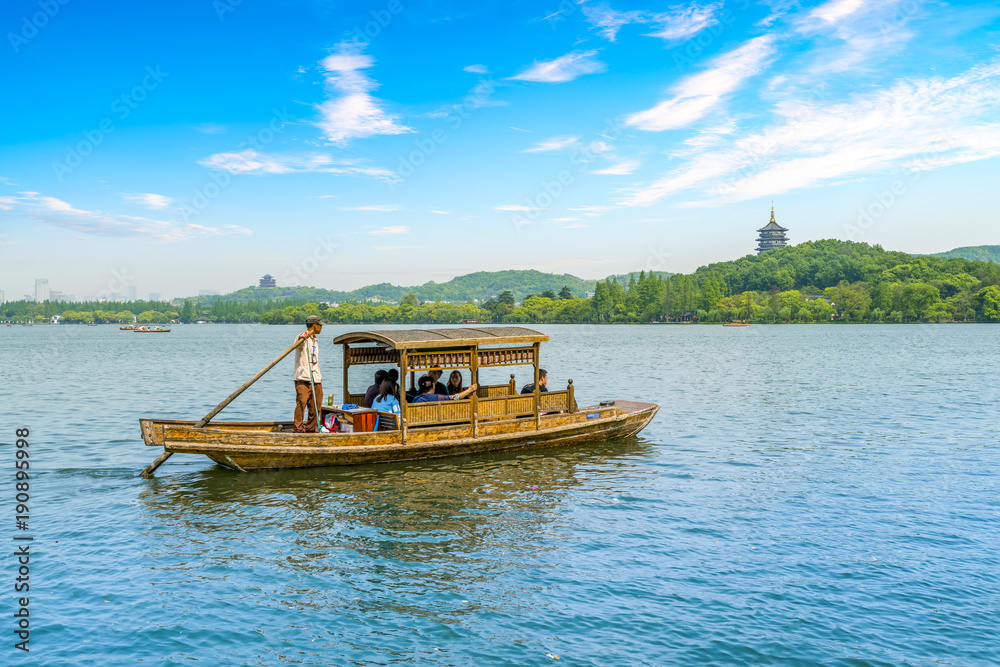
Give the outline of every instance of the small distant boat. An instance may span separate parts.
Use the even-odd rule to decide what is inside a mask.
[[[734,320],[722,326],[731,327],[745,327],[750,326],[750,323],[745,320]],[[748,317],[752,317],[752,313],[750,292],[748,290],[746,299],[747,313]]]
[[[120,330],[128,331],[132,331],[136,328],[132,325],[127,325],[129,326],[120,327]]]
[[[132,329],[133,332],[144,333],[169,333],[172,329],[164,329],[159,327],[149,328],[140,326]]]

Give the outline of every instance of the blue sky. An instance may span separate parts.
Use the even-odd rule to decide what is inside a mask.
[[[3,93],[0,162],[0,287],[10,300],[32,292],[35,277],[79,297],[123,290],[124,282],[169,297],[247,286],[269,272],[282,284],[349,289],[376,282],[416,284],[479,270],[531,268],[592,278],[638,269],[682,271],[748,254],[772,204],[793,242],[829,237],[869,242],[909,252],[934,252],[959,246],[1000,243],[997,224],[1000,141],[1000,8],[994,3],[834,0],[826,2],[749,1],[675,4],[549,0],[542,2],[259,2],[232,0],[162,3],[6,2],[1,4]]]

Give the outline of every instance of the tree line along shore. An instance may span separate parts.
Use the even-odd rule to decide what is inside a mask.
[[[113,303],[82,304],[10,302],[0,307],[7,321],[47,321],[57,314],[63,323],[147,323],[192,322],[302,324],[309,315],[318,315],[329,323],[357,324],[552,323],[724,322],[734,319],[766,323],[856,322],[861,323],[954,322],[1000,322],[1000,264],[954,257],[915,256],[857,242],[822,239],[702,267],[690,274],[639,273],[621,281],[616,277],[596,282],[593,295],[582,299],[568,287],[524,296],[519,304],[509,289],[482,303],[420,302],[414,294],[405,295],[398,304],[358,302],[332,304],[295,298],[235,300],[215,296],[210,304],[187,298],[178,307],[156,302]]]

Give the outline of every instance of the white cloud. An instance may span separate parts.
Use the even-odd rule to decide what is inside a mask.
[[[398,117],[383,110],[381,101],[370,94],[378,84],[362,71],[374,66],[374,59],[362,53],[364,45],[352,42],[341,42],[333,54],[321,61],[327,85],[337,96],[322,103],[318,106],[322,119],[317,123],[331,142],[343,145],[354,139],[377,135],[392,135],[413,132],[411,128],[401,124]]]
[[[699,33],[703,30],[718,23],[716,16],[721,9],[722,3],[703,6],[693,4],[686,6],[672,7],[671,11],[653,16],[651,21],[660,25],[659,29],[655,32],[647,35],[669,41],[686,39]]]
[[[8,205],[2,208],[11,211],[10,216],[28,219],[95,236],[143,238],[159,242],[175,242],[203,236],[219,236],[233,234],[252,234],[250,229],[234,225],[226,225],[219,228],[168,220],[162,220],[74,208],[70,203],[53,197],[44,196],[30,191],[18,197],[6,198]]]
[[[567,210],[582,212],[585,216],[592,217],[597,217],[609,211],[614,210],[617,206],[601,205],[586,205],[581,207],[570,208]]]
[[[817,34],[822,36],[817,47],[807,54],[809,59],[798,66],[792,79],[804,86],[816,86],[818,76],[860,69],[869,60],[897,56],[904,44],[917,36],[909,27],[911,20],[922,8],[920,3],[901,4],[899,0],[886,0],[882,2],[863,2],[855,0],[834,0],[818,7],[795,22],[797,29],[809,38],[815,38]]]
[[[738,129],[735,119],[729,118],[719,124],[701,129],[698,133],[684,140],[684,147],[672,152],[672,157],[684,157],[699,153],[711,146],[716,146],[725,141]]]
[[[463,68],[463,71],[471,73],[480,74],[485,74],[489,73],[489,69],[485,65],[479,64],[473,64]]]
[[[526,206],[520,205],[499,205],[493,207],[493,210],[500,211],[522,212],[526,212],[535,210],[534,208]]]
[[[12,210],[14,204],[17,203],[17,199],[13,197],[0,197],[0,210]]]
[[[509,128],[518,131],[528,133],[532,133],[530,132],[532,131],[521,128],[513,126],[509,126]]]
[[[722,2],[702,6],[696,3],[685,6],[675,6],[664,12],[657,13],[643,10],[623,11],[614,10],[606,3],[595,5],[583,5],[582,10],[588,22],[597,29],[599,34],[609,41],[614,42],[621,27],[630,24],[654,24],[658,26],[656,31],[647,35],[668,41],[674,41],[688,38],[719,22],[716,16],[722,8]]]
[[[555,83],[569,82],[583,75],[604,72],[607,68],[605,63],[595,59],[596,50],[583,52],[575,51],[550,61],[536,63],[521,73],[509,79],[538,82]]]
[[[123,199],[128,202],[136,203],[155,210],[168,208],[172,203],[173,200],[167,196],[149,193],[144,193],[140,194],[127,194],[123,195]]]
[[[393,171],[362,165],[352,160],[336,160],[327,154],[316,153],[305,155],[264,155],[253,149],[247,149],[239,152],[213,154],[198,163],[210,169],[228,172],[232,174],[258,175],[300,172],[320,172],[374,177],[381,179],[392,179],[395,175]]]
[[[88,211],[76,209],[66,202],[52,197],[42,196],[37,198],[41,207],[53,211],[62,213],[83,214],[89,213]]]
[[[572,146],[578,142],[579,137],[575,136],[568,136],[564,137],[553,137],[540,142],[534,146],[530,148],[520,151],[524,153],[546,152],[560,150]]]
[[[388,226],[367,232],[372,235],[401,235],[408,234],[410,228],[406,226]]]
[[[362,205],[364,206],[346,207],[341,208],[341,210],[386,212],[397,211],[401,209],[401,205]]]
[[[819,6],[810,13],[810,17],[819,19],[827,23],[836,23],[854,13],[865,6],[865,0],[831,0]]]
[[[946,79],[938,77],[903,79],[882,90],[858,95],[836,103],[784,103],[774,107],[779,121],[766,129],[731,139],[732,149],[721,151],[713,146],[691,156],[687,163],[653,183],[631,189],[623,204],[646,205],[683,190],[698,189],[712,202],[744,200],[891,171],[907,170],[911,173],[1000,156],[1000,124],[995,121],[1000,105],[1000,60]]]
[[[549,220],[543,222],[558,223],[562,223],[575,222],[581,220],[581,218],[575,217],[562,217],[558,218],[553,218]]]
[[[617,11],[613,9],[605,2],[595,6],[587,5],[582,6],[583,13],[589,23],[598,29],[600,35],[612,42],[616,41],[617,34],[622,26],[632,23],[647,23],[646,13],[642,11]]]
[[[627,175],[632,173],[638,168],[639,164],[637,161],[624,161],[599,170],[592,171],[591,173],[599,175]]]
[[[430,210],[429,212],[436,214],[443,215],[450,215],[451,213],[450,211],[438,210]]]
[[[774,52],[774,39],[770,34],[752,39],[736,49],[713,60],[709,69],[686,78],[673,88],[674,97],[661,103],[650,109],[626,117],[626,124],[643,130],[659,131],[683,127],[703,117],[719,104],[726,95],[736,90],[744,80],[760,72]]]

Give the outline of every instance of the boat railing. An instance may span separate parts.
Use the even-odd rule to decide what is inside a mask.
[[[566,390],[552,391],[544,392],[540,394],[540,410],[545,413],[560,412],[573,412],[577,410],[570,389]]]
[[[521,395],[492,397],[478,400],[478,417],[482,419],[511,418],[534,414],[534,394]]]
[[[516,395],[516,387],[513,374],[509,383],[490,385],[479,385],[476,394],[479,399],[489,398],[501,396]]]
[[[421,426],[467,422],[472,422],[473,406],[471,400],[445,401],[422,403],[408,403],[407,408],[407,425],[412,426]],[[513,419],[534,414],[534,394],[515,394],[491,396],[484,398],[477,397],[476,406],[476,421]],[[577,411],[572,382],[565,389],[540,393],[540,412],[545,413],[565,413]],[[499,385],[495,387],[506,387],[509,385]]]
[[[411,427],[438,424],[444,424],[462,422],[472,422],[472,404],[470,400],[447,400],[444,401],[408,404],[406,408],[406,424]]]

